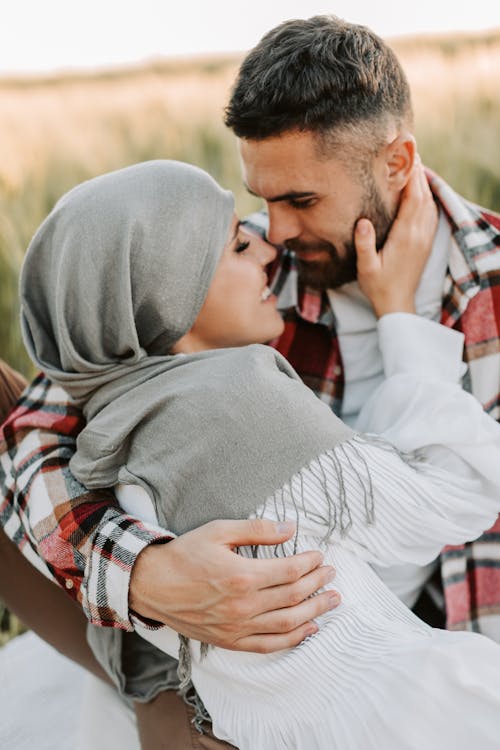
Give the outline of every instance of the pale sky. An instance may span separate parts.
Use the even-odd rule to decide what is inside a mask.
[[[283,20],[323,13],[334,13],[350,21],[368,25],[383,37],[426,32],[500,28],[500,0],[398,0],[340,0],[324,3],[307,0],[248,0],[241,2],[221,0],[3,0],[0,12],[0,73],[37,72],[84,67],[88,68],[147,60],[152,58],[211,52],[244,51],[253,46],[265,32]]]

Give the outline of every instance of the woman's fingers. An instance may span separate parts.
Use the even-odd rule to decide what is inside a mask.
[[[380,266],[380,259],[377,253],[375,230],[372,223],[367,219],[361,217],[356,224],[354,232],[354,240],[357,257],[357,270],[358,276],[375,272],[379,270]]]
[[[415,293],[426,263],[430,254],[437,226],[438,214],[422,165],[417,159],[407,184],[402,192],[398,210],[383,247],[377,252],[375,246],[373,227],[366,219],[360,219],[355,228],[354,237],[357,254],[358,281],[361,289],[370,301],[378,317],[393,312],[415,313]]]
[[[397,214],[388,237],[389,244],[394,248],[399,247],[411,252],[415,249],[420,250],[425,254],[430,248],[437,221],[437,211],[424,169],[418,157],[408,181],[402,192]],[[414,233],[417,239],[413,242]]]

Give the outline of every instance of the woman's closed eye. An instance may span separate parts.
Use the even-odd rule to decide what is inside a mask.
[[[250,243],[249,241],[244,241],[242,242],[238,242],[237,246],[235,248],[235,252],[237,253],[241,253],[243,252],[249,247]]]

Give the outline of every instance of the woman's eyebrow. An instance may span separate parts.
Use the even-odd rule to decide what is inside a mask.
[[[230,242],[234,242],[237,237],[241,225],[241,221],[239,219],[236,225],[235,230],[235,231],[230,241]]]

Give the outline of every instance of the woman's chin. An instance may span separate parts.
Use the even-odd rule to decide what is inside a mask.
[[[257,340],[257,336],[253,343],[259,343],[266,344],[277,339],[282,335],[285,326],[284,322],[277,312],[278,320],[272,322],[273,323],[263,327]]]

